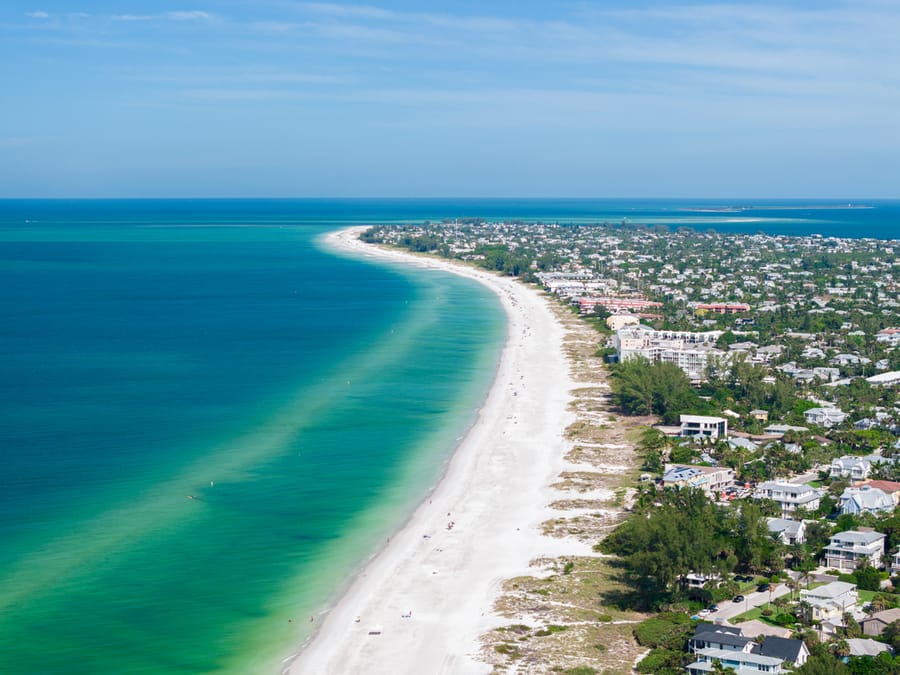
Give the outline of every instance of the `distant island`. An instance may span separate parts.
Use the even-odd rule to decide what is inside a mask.
[[[847,203],[849,204],[843,204],[825,205],[821,204],[801,205],[775,205],[741,206],[709,207],[691,208],[683,207],[677,209],[678,211],[700,213],[730,213],[752,211],[795,211],[818,210],[841,210],[874,209],[875,207],[871,205]]]

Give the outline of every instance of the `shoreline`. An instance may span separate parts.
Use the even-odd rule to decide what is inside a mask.
[[[374,554],[331,606],[298,654],[285,660],[284,673],[489,673],[492,665],[481,659],[481,635],[505,621],[491,609],[503,580],[528,572],[530,562],[537,557],[585,553],[587,545],[544,537],[540,525],[548,516],[549,485],[565,463],[563,457],[571,444],[564,439],[564,430],[575,417],[568,407],[574,385],[562,347],[564,329],[541,294],[510,277],[501,277],[456,263],[368,245],[356,239],[364,227],[354,227],[326,234],[325,244],[352,255],[450,272],[480,282],[498,296],[507,318],[506,337],[491,386],[474,421],[451,456],[436,486],[380,551]]]

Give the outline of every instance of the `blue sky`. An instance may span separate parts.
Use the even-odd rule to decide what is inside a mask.
[[[0,197],[63,196],[319,196],[900,197],[900,2],[885,0],[834,2],[583,2],[388,0],[374,4],[256,0],[197,2],[121,0],[6,0],[0,7]]]

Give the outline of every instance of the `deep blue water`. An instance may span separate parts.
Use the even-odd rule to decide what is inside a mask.
[[[284,653],[301,642],[309,623],[297,620],[321,609],[361,561],[387,536],[434,483],[456,438],[470,421],[492,377],[504,326],[495,297],[477,284],[448,275],[381,266],[331,254],[316,242],[336,224],[285,203],[31,202],[0,204],[0,437],[0,672],[272,672]]]

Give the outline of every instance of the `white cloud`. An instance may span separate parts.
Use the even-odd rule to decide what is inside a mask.
[[[365,18],[376,19],[386,19],[395,18],[401,15],[391,11],[377,7],[365,5],[347,5],[331,3],[311,2],[300,2],[295,4],[300,8],[310,12],[331,16]]]
[[[168,19],[180,21],[212,21],[216,19],[213,15],[204,11],[193,10],[191,11],[178,11],[166,12],[163,16]]]
[[[47,19],[51,17],[47,12],[43,11],[33,11],[31,12],[25,12],[25,16],[32,18],[39,19]]]
[[[117,21],[149,21],[155,18],[151,15],[120,14],[122,15],[114,15],[112,18]]]

